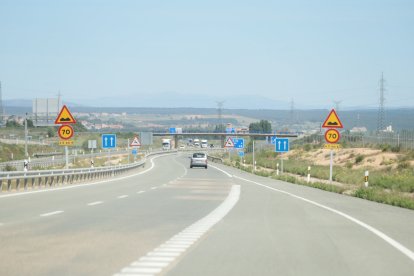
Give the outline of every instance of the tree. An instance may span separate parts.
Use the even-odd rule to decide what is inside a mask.
[[[272,131],[271,124],[269,121],[265,120],[260,120],[260,121],[255,123],[251,123],[249,126],[249,132],[252,133],[271,133]]]

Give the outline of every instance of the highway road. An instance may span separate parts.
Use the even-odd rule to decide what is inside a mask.
[[[414,275],[414,211],[375,203],[350,197],[252,175],[227,166],[210,163],[207,170],[203,168],[189,169],[188,153],[152,157],[145,167],[131,174],[99,182],[53,189],[0,195],[0,275],[229,275]]]

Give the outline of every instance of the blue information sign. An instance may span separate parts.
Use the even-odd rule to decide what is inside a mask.
[[[288,152],[289,150],[289,139],[287,138],[276,138],[275,141],[275,152]]]
[[[137,149],[133,149],[132,152],[133,155],[137,155],[138,151]]]
[[[176,128],[169,128],[169,133],[176,133]]]
[[[102,148],[104,149],[108,149],[115,148],[116,146],[116,134],[102,134]]]
[[[234,148],[236,148],[240,149],[244,148],[244,139],[242,138],[233,138]]]

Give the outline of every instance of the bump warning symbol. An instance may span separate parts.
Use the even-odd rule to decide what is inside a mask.
[[[64,105],[61,110],[58,116],[55,121],[55,124],[75,124],[76,122],[76,121],[70,112],[68,108]]]
[[[343,128],[343,126],[337,114],[334,109],[332,109],[322,126],[324,128]]]

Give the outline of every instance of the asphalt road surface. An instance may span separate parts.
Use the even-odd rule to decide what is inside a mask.
[[[153,157],[144,168],[127,176],[91,183],[45,190],[40,190],[0,195],[0,275],[192,275],[414,275],[414,211],[408,210],[251,175],[229,167],[210,163],[208,169],[200,168],[189,169],[189,153]]]

